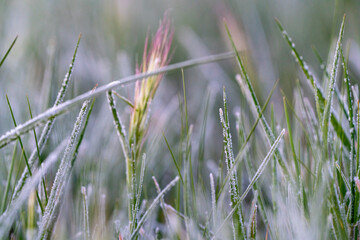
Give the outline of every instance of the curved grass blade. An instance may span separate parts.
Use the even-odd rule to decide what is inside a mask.
[[[274,91],[275,90],[278,83],[278,80],[274,85],[269,95],[266,100],[264,105],[261,111],[251,129],[248,135],[238,153],[235,159],[235,163],[231,169],[230,172],[232,173],[233,170],[236,169],[239,164],[241,159],[244,154],[247,144],[249,141],[256,128],[256,127],[262,116],[269,102]],[[228,182],[230,177],[229,173],[225,178],[219,190],[217,195],[217,199],[219,198],[221,193],[222,193],[225,186]]]
[[[37,239],[50,239],[54,227],[58,217],[60,208],[62,201],[63,192],[68,179],[71,173],[72,168],[77,156],[78,150],[82,141],[84,134],[88,121],[94,102],[94,100],[89,109],[90,99],[84,102],[77,119],[74,125],[74,127],[61,162],[56,175],[49,198],[48,204],[46,206],[44,214],[41,220]]]
[[[264,170],[272,155],[279,144],[281,139],[285,133],[285,129],[283,129],[269,151],[264,159],[260,165],[257,171],[253,177],[250,183],[244,192],[239,199],[239,201],[234,205],[232,209],[223,222],[215,232],[213,237],[212,239],[216,238],[215,237],[220,231],[225,224],[231,217],[244,199],[253,186],[256,181],[257,181]]]
[[[321,122],[323,112],[325,107],[326,101],[323,91],[321,87],[316,80],[314,76],[310,71],[306,63],[296,49],[295,44],[282,26],[279,20],[275,19],[276,22],[284,38],[288,44],[295,59],[295,60],[300,66],[302,70],[313,89],[315,96],[316,108],[319,122]],[[345,147],[350,151],[350,141],[337,116],[335,112],[331,110],[330,118],[331,124],[332,124],[337,135],[342,141]]]
[[[101,94],[118,87],[128,84],[133,83],[138,80],[145,79],[151,76],[184,68],[219,61],[232,58],[236,55],[232,52],[228,52],[215,55],[194,59],[170,65],[156,70],[151,72],[135,75],[130,76],[114,81],[110,83],[97,88],[95,91],[89,91],[48,110],[42,113],[30,120],[7,132],[0,137],[0,148],[4,147],[11,142],[17,139],[17,137],[22,135],[26,133],[36,127],[44,124],[48,120],[54,119],[57,116],[62,114],[66,112],[71,108],[86,100],[90,99]]]
[[[4,239],[8,234],[11,227],[23,205],[28,199],[28,197],[33,190],[40,182],[44,174],[48,172],[50,169],[56,162],[60,153],[61,153],[65,145],[65,141],[62,142],[47,158],[42,165],[41,170],[36,172],[26,183],[24,187],[17,198],[12,202],[10,204],[6,211],[0,216],[0,239]]]
[[[252,85],[246,71],[238,52],[229,30],[225,22],[225,26],[229,39],[236,54],[236,57],[240,71],[245,81],[251,96],[252,102],[259,116],[261,112],[261,108]],[[262,115],[260,118],[263,127],[265,131],[267,137],[270,144],[271,145],[274,143],[275,139],[274,135],[271,129],[264,116]],[[275,151],[275,156],[285,176],[289,179],[289,173],[280,153],[276,148]],[[251,104],[250,101],[249,104]]]
[[[26,164],[26,168],[29,172],[30,176],[32,176],[32,173],[26,153],[20,136],[19,138],[18,136],[18,140],[23,153],[24,159]],[[17,126],[17,125],[12,109],[10,102],[7,95],[6,94],[6,99],[8,104],[12,119],[15,127]],[[42,213],[43,213],[44,209],[43,208],[42,203],[37,190],[35,190],[36,194],[36,197]]]
[[[55,122],[55,115],[54,117],[44,120],[46,124],[42,132],[39,140],[37,146],[37,148],[33,150],[32,154],[30,155],[29,162],[30,168],[34,168],[34,165],[36,161],[41,154],[47,141],[50,134],[53,126]],[[80,34],[75,48],[71,63],[69,67],[68,71],[63,80],[62,85],[57,95],[53,108],[57,106],[63,102],[67,88],[68,88],[72,74],[78,48],[80,43],[81,34]],[[12,198],[14,200],[23,187],[29,175],[28,169],[25,168],[20,178],[17,183],[13,193]],[[35,118],[32,118],[28,121],[31,121]],[[27,130],[30,131],[31,129]]]
[[[341,94],[337,86],[335,84],[335,94],[336,96],[341,109],[342,109],[344,114],[347,120],[348,116],[349,118],[348,114],[348,110],[344,103],[343,99],[341,98]],[[312,49],[318,60],[320,65],[320,67],[323,71],[326,78],[329,79],[330,79],[330,75],[325,67],[325,64],[318,51],[315,47],[316,46],[312,46]]]
[[[158,203],[169,190],[179,181],[179,177],[177,176],[160,192],[149,207],[147,211],[145,212],[143,216],[138,223],[137,227],[136,228],[132,233],[130,239],[134,239],[137,235],[140,229],[145,222],[148,217],[154,209]]]
[[[342,64],[344,71],[344,79],[346,83],[347,96],[349,115],[348,119],[350,130],[351,143],[350,154],[349,152],[350,158],[350,176],[351,190],[350,213],[350,225],[351,227],[350,236],[353,237],[357,231],[358,227],[356,224],[359,206],[359,193],[356,189],[355,184],[355,179],[358,165],[356,161],[355,144],[355,118],[354,111],[353,107],[354,103],[348,71],[347,64],[344,57],[342,49],[341,49],[339,54],[341,55]]]
[[[333,97],[336,80],[336,76],[339,63],[341,46],[342,46],[342,42],[344,30],[345,20],[345,15],[344,15],[340,30],[340,31],[336,47],[334,59],[332,68],[331,75],[328,87],[328,95],[326,100],[326,104],[324,108],[322,125],[322,129],[323,139],[322,139],[324,146],[325,159],[327,159],[328,153],[328,146],[327,148],[328,142],[329,126]]]
[[[11,44],[9,48],[2,59],[1,58],[0,65],[0,69],[2,65],[10,52],[14,45],[17,40],[18,36],[17,35]]]
[[[225,87],[224,87],[223,91],[224,113],[221,108],[219,109],[220,121],[222,125],[223,131],[223,137],[225,158],[228,174],[230,177],[229,183],[230,187],[231,206],[235,205],[239,200],[239,190],[236,167],[233,171],[232,169],[235,163],[234,155],[232,145],[232,139],[230,131],[230,127],[229,123],[227,105]],[[237,210],[234,214],[233,218],[234,238],[237,239],[245,239],[246,235],[245,226],[244,221],[242,217],[242,210],[240,205]]]

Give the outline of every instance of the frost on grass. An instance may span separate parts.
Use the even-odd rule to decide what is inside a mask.
[[[48,139],[55,121],[55,117],[47,120],[46,124],[41,134],[38,144],[40,153],[38,153],[36,147],[33,151],[29,159],[29,165],[32,170],[34,169],[34,165],[38,159],[38,157],[42,152]],[[76,46],[74,52],[72,60],[68,70],[63,80],[62,85],[58,93],[53,107],[55,107],[62,103],[64,99],[66,91],[68,88],[69,84],[72,74],[78,48],[80,43],[81,35],[80,35]],[[12,200],[16,199],[19,193],[23,187],[29,175],[28,169],[26,167],[17,183],[13,193]],[[20,136],[20,132],[15,135]]]
[[[73,130],[66,148],[55,178],[44,214],[41,221],[39,228],[38,239],[50,239],[53,229],[58,217],[61,204],[62,200],[63,192],[68,179],[70,175],[73,164],[74,156],[76,154],[80,139],[81,132],[85,130],[84,125],[88,111],[90,101],[88,100],[84,102],[74,126]]]

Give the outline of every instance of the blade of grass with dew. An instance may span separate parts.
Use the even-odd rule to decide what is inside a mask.
[[[340,31],[338,39],[336,46],[335,55],[333,60],[333,64],[331,72],[331,76],[328,85],[328,95],[326,100],[326,104],[324,108],[323,114],[322,125],[322,138],[324,149],[325,159],[327,159],[328,153],[328,147],[327,147],[329,139],[328,140],[329,130],[329,124],[333,99],[334,88],[336,81],[336,76],[339,63],[340,55],[340,51],[342,43],[345,21],[345,14],[340,28]]]
[[[36,149],[30,154],[29,164],[32,168],[36,161],[38,156],[40,156],[47,142],[49,136],[51,132],[53,126],[55,122],[55,115],[53,116],[42,120],[46,122],[45,126],[42,131],[38,144],[40,152]],[[65,95],[66,91],[68,88],[72,74],[78,48],[80,43],[81,33],[78,38],[78,39],[70,65],[68,71],[63,80],[62,85],[58,93],[53,107],[46,111],[51,111],[51,109],[55,108],[63,102]],[[29,171],[25,168],[20,178],[17,183],[13,193],[12,198],[14,200],[24,185],[29,175]],[[28,122],[34,121],[37,117],[31,118]],[[31,130],[35,128],[35,124],[34,127],[30,128],[26,132]],[[19,136],[22,134],[18,134]]]
[[[23,152],[24,159],[26,164],[26,167],[31,177],[32,175],[32,173],[26,153],[22,142],[21,137],[18,137],[19,143],[21,148]],[[17,126],[17,125],[13,112],[10,102],[7,95],[6,94],[6,99],[8,104],[12,119],[15,127]],[[35,190],[36,192],[36,197],[40,208],[42,213],[44,212],[43,206],[37,190]]]
[[[247,137],[239,151],[235,159],[235,163],[230,172],[231,172],[235,169],[236,169],[240,162],[242,155],[244,155],[245,149],[251,137],[254,132],[257,125],[261,119],[262,116],[270,100],[272,95],[275,90],[278,83],[278,80],[274,85],[269,95],[266,100],[264,105],[261,111],[253,125]],[[230,175],[228,174],[220,186],[220,188],[217,194],[217,198],[218,200],[221,193],[222,193],[225,186],[227,185]]]
[[[259,191],[259,187],[255,182],[253,186],[253,192],[255,197],[255,192],[257,197],[257,202],[259,203],[260,209],[260,213],[263,220],[265,226],[269,226],[269,221],[267,212],[265,208],[265,203],[263,195],[261,191]],[[244,158],[245,160],[245,165],[247,173],[248,173],[249,181],[251,181],[253,175],[254,177],[255,173],[255,169],[252,160],[247,154]],[[242,133],[243,131],[242,137],[240,134],[239,137],[239,142],[241,141],[245,141],[245,133],[244,124],[238,124],[243,128]],[[274,238],[272,229],[268,227],[268,231],[272,239]],[[240,118],[239,121],[241,121]]]
[[[127,190],[129,194],[128,203],[128,215],[130,223],[134,223],[134,216],[136,203],[135,188],[135,184],[132,167],[133,165],[131,150],[127,136],[125,128],[116,109],[116,104],[114,100],[112,91],[107,91],[107,98],[109,106],[111,112],[113,117],[114,123],[121,145],[125,160],[126,170],[126,182]]]
[[[298,63],[314,91],[315,97],[316,107],[318,118],[321,123],[322,115],[325,107],[326,101],[323,91],[321,87],[318,83],[313,75],[309,70],[308,66],[298,52],[295,47],[295,43],[291,39],[288,34],[282,26],[279,20],[275,19],[278,26],[284,38],[288,44],[295,59]],[[338,136],[343,142],[347,149],[350,149],[350,141],[337,116],[335,112],[331,109],[330,119],[335,131]]]
[[[24,187],[19,194],[19,197],[14,200],[0,217],[0,239],[4,239],[9,233],[9,231],[15,220],[18,216],[21,209],[23,205],[28,199],[28,197],[33,190],[38,185],[42,178],[44,174],[51,170],[50,169],[56,162],[60,154],[65,146],[65,141],[63,141],[54,151],[50,153],[50,154],[44,162],[41,171],[37,171],[27,182]]]
[[[177,176],[161,191],[153,201],[138,223],[137,227],[136,228],[132,233],[130,237],[130,239],[135,239],[140,229],[156,206],[160,200],[175,184],[179,181],[179,177]]]
[[[359,193],[355,187],[355,179],[358,165],[356,164],[355,141],[355,133],[356,135],[355,126],[355,117],[353,107],[354,102],[351,87],[348,71],[347,64],[344,57],[342,49],[341,48],[339,54],[341,58],[344,72],[344,79],[346,84],[347,96],[347,101],[349,114],[348,119],[350,131],[351,143],[350,154],[349,152],[350,158],[350,181],[351,185],[350,218],[350,227],[351,225],[350,237],[354,237],[354,236],[358,230],[358,226],[356,224],[358,216],[359,202]]]
[[[226,23],[225,22],[225,27],[230,41],[234,51],[235,51],[236,55],[237,62],[241,73],[245,81],[251,96],[252,103],[249,102],[249,104],[255,105],[255,109],[260,116],[261,109],[260,105],[253,88],[248,75],[243,64],[231,35]],[[261,116],[260,120],[265,131],[267,137],[270,144],[271,145],[274,143],[275,139],[274,135],[266,120],[264,116]],[[290,180],[290,176],[285,163],[279,151],[276,148],[275,153],[275,155],[284,174]]]
[[[265,168],[275,150],[278,146],[282,138],[285,133],[285,129],[283,129],[277,138],[259,167],[248,186],[244,192],[239,199],[239,201],[234,205],[232,209],[223,222],[219,227],[214,233],[214,235],[212,239],[216,238],[215,237],[220,231],[225,224],[231,217],[244,199],[253,186],[256,181],[258,180]]]
[[[11,44],[7,51],[3,57],[0,62],[0,69],[2,65],[9,54],[14,45],[17,40],[18,36],[17,35]]]
[[[145,79],[151,76],[180,69],[213,62],[229,59],[234,57],[234,52],[228,52],[215,55],[185,61],[163,67],[151,72],[129,76],[109,83],[98,88],[94,91],[91,90],[80,95],[59,105],[47,110],[30,120],[7,132],[0,137],[0,148],[4,147],[11,142],[17,139],[17,137],[22,135],[26,133],[36,127],[44,124],[48,119],[52,119],[66,112],[71,108],[87,100],[113,89],[117,87],[123,86],[134,82],[138,80]]]
[[[330,79],[330,75],[327,70],[324,66],[325,66],[324,62],[315,46],[312,46],[312,49],[318,60],[320,65],[320,67],[323,71],[326,78],[326,79]],[[346,118],[348,119],[348,110],[344,103],[343,99],[341,98],[341,94],[338,88],[339,87],[335,85],[335,96],[337,97],[340,107],[343,111],[343,114],[344,112]]]
[[[58,217],[60,208],[62,202],[63,192],[69,177],[80,146],[93,105],[94,101],[90,106],[90,100],[84,101],[84,103],[79,113],[78,117],[76,121],[69,141],[67,145],[53,184],[49,198],[48,204],[46,206],[45,211],[40,223],[39,228],[37,239],[51,239],[52,232]]]
[[[6,204],[11,183],[12,175],[15,163],[17,147],[17,143],[15,143],[12,156],[10,167],[8,174],[6,187],[5,192],[3,196],[2,204],[1,209],[1,213],[5,212],[6,208]]]
[[[235,168],[232,172],[231,170],[235,163],[234,155],[232,145],[232,140],[229,123],[225,87],[223,89],[223,94],[224,110],[219,109],[220,121],[222,125],[223,131],[223,138],[225,158],[227,169],[230,176],[229,184],[230,188],[230,196],[231,202],[230,206],[234,206],[239,200],[239,189],[237,177],[237,172]],[[237,210],[234,214],[232,221],[233,221],[234,235],[234,239],[245,239],[246,237],[245,225],[242,216],[243,216],[241,204]]]

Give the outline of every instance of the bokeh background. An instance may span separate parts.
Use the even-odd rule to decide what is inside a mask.
[[[136,65],[141,60],[146,34],[153,35],[166,11],[171,16],[175,31],[172,63],[232,50],[223,25],[224,18],[229,26],[262,105],[277,79],[279,84],[272,98],[279,125],[283,125],[280,118],[283,114],[281,88],[291,100],[296,80],[303,77],[273,19],[279,19],[296,44],[297,48],[318,78],[322,79],[323,73],[312,47],[316,48],[325,62],[337,36],[343,14],[347,15],[344,41],[349,59],[351,78],[357,81],[360,75],[360,29],[358,24],[360,20],[360,2],[355,0],[235,0],[221,1],[201,0],[189,1],[167,0],[102,0],[53,1],[43,0],[1,0],[0,5],[0,56],[4,55],[13,39],[18,35],[18,40],[0,71],[0,134],[14,127],[4,95],[8,95],[18,124],[29,119],[26,97],[29,97],[34,116],[52,106],[61,82],[67,71],[79,33],[82,37],[70,89],[67,94],[67,100],[90,90],[97,84],[101,85],[134,74]],[[72,178],[71,191],[66,192],[69,196],[68,206],[62,214],[64,233],[75,233],[82,224],[67,226],[66,221],[69,217],[78,218],[76,209],[81,207],[79,186],[88,186],[91,206],[100,206],[104,195],[106,221],[111,225],[126,218],[126,213],[115,209],[126,209],[122,197],[125,193],[125,186],[121,184],[125,177],[124,162],[105,97],[100,95],[97,100]],[[218,114],[222,99],[222,85],[227,90],[231,116],[240,108],[249,111],[234,77],[238,71],[235,59],[199,66],[184,71],[190,123],[193,127],[193,140],[194,162],[198,157],[206,160],[204,172],[215,171],[222,152],[222,132]],[[183,94],[181,72],[177,71],[165,75],[154,101],[152,108],[147,155],[147,179],[155,174],[160,182],[166,184],[176,173],[167,148],[162,137],[162,131],[167,136],[171,146],[178,149],[180,134],[180,112],[178,108],[178,98]],[[78,109],[59,117],[43,157],[70,134]],[[0,163],[10,161],[12,146],[0,150]],[[132,100],[134,84],[117,90]],[[124,121],[128,121],[130,109],[119,101],[119,107]],[[26,143],[26,150],[30,152],[35,146],[32,135],[23,137]],[[199,151],[199,140],[205,136],[205,150]],[[202,130],[204,115],[208,116],[205,135]],[[261,159],[266,150],[259,147],[257,159]],[[144,195],[154,196],[155,192],[153,185]],[[101,210],[91,212],[93,219],[98,219]],[[312,100],[310,88],[304,83],[307,96]],[[0,174],[6,177],[6,169],[0,169]],[[15,170],[24,168],[20,163]],[[209,111],[205,111],[207,103]]]

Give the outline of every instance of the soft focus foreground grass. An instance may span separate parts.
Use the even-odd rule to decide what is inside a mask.
[[[335,46],[343,13],[347,14],[346,27],[343,48],[344,59],[348,64],[350,82],[357,85],[359,77],[359,31],[357,27],[359,5],[358,1],[271,1],[202,1],[193,2],[167,1],[63,1],[59,2],[39,1],[0,2],[0,52],[2,57],[15,37],[20,36],[0,70],[0,130],[1,134],[15,127],[5,97],[7,93],[17,124],[30,120],[27,97],[30,101],[33,117],[52,107],[72,57],[78,34],[83,33],[71,82],[65,98],[71,99],[93,88],[96,84],[103,85],[111,81],[134,74],[136,62],[140,64],[146,34],[153,36],[165,11],[169,11],[175,30],[172,63],[194,58],[232,50],[223,22],[225,18],[258,100],[257,111],[253,112],[254,98],[246,99],[247,84],[245,74],[237,66],[236,59],[185,69],[183,77],[180,70],[166,75],[162,81],[151,105],[149,125],[143,150],[146,156],[143,190],[141,196],[140,215],[144,214],[160,191],[180,173],[182,178],[151,213],[140,233],[144,239],[163,235],[168,238],[212,238],[214,233],[218,239],[233,238],[232,220],[237,230],[235,236],[242,238],[244,233],[251,233],[251,223],[256,224],[257,238],[329,238],[354,237],[351,216],[352,196],[358,196],[353,170],[358,168],[358,164],[351,166],[350,162],[356,162],[358,130],[351,130],[350,121],[357,128],[357,99],[354,93],[353,116],[349,122],[335,95],[332,106],[354,150],[350,151],[336,134],[331,124],[329,128],[329,143],[324,150],[321,140],[324,122],[316,108],[314,96],[301,69],[292,56],[273,18],[277,17],[296,43],[296,49],[307,62],[310,69],[317,78],[327,99],[329,81],[312,49],[313,45],[329,67],[327,72],[331,77]],[[120,233],[126,238],[128,222],[128,206],[124,157],[105,95],[97,96],[73,169],[64,189],[60,214],[52,235],[59,239],[98,238],[118,238]],[[2,200],[9,182],[9,196],[26,165],[19,145],[13,155],[14,143],[0,149],[0,196]],[[11,231],[18,239],[37,235],[41,212],[34,193],[29,195],[17,214]],[[286,166],[281,166],[281,160],[273,157],[241,206],[221,230],[217,231],[231,211],[230,202],[236,203],[236,195],[241,196],[284,127],[288,130],[277,149]],[[78,115],[77,108],[57,118],[49,139],[40,158],[46,160],[70,135]],[[44,179],[49,194],[63,155],[61,151],[57,161],[50,167]],[[342,80],[344,70],[339,67],[336,85],[348,110],[347,86]],[[115,96],[117,103],[117,111],[127,127],[132,109]],[[27,157],[37,148],[33,132],[21,137]],[[124,97],[133,100],[134,84],[116,90]],[[235,179],[227,171],[227,165],[240,158]],[[261,111],[272,88],[279,78],[278,84],[268,107]],[[273,139],[263,131],[264,118],[268,123]],[[246,147],[242,148],[255,123],[259,122]],[[227,91],[227,111],[223,105],[223,85]],[[219,108],[229,115],[220,123]],[[151,176],[155,176],[161,190],[157,189]],[[233,149],[222,147],[231,140]],[[141,164],[137,164],[137,174],[141,176]],[[43,197],[44,193],[41,186],[36,190]],[[12,177],[7,181],[13,160]],[[223,129],[233,136],[222,136]],[[42,130],[37,127],[36,131],[38,138]],[[237,80],[245,87],[242,92]],[[224,179],[232,179],[231,184],[226,183]],[[285,115],[283,103],[288,108]],[[235,217],[244,219],[238,223]],[[214,179],[212,188],[211,173]]]

